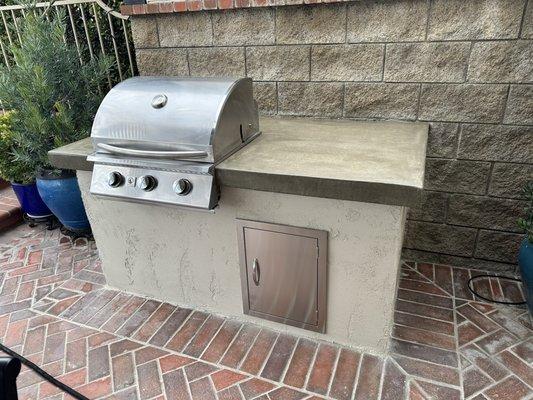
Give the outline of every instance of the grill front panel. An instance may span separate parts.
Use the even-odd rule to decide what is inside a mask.
[[[141,202],[158,203],[177,206],[192,207],[205,210],[212,209],[218,201],[218,195],[213,181],[214,177],[210,174],[197,174],[172,171],[167,171],[145,168],[137,168],[125,166],[98,164],[94,166],[91,185],[91,194],[110,197],[119,200]],[[149,190],[143,186],[143,177],[153,177],[156,181],[155,186]],[[186,180],[190,185],[189,191],[180,194],[179,180]],[[121,181],[115,186],[111,185],[111,174],[120,174]]]

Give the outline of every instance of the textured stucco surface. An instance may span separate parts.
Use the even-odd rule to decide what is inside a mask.
[[[276,329],[324,339],[380,353],[386,352],[393,319],[393,311],[405,217],[405,207],[400,207],[271,193],[223,187],[219,208],[213,213],[199,212],[149,205],[119,202],[96,198],[88,193],[91,172],[78,171],[78,177],[83,197],[97,243],[108,283],[120,289],[150,296],[182,306],[192,307],[271,326]],[[242,218],[324,230],[328,230],[328,280],[327,333],[323,335],[243,315],[235,218]]]

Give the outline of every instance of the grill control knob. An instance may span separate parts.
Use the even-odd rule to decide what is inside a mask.
[[[116,172],[110,172],[108,175],[107,181],[109,186],[115,188],[121,186],[124,182],[124,178],[121,173],[114,171]]]
[[[185,179],[179,179],[174,182],[173,187],[175,193],[179,195],[186,195],[191,192],[193,186],[191,182],[189,180]]]
[[[156,188],[157,184],[157,180],[153,176],[147,175],[139,178],[139,188],[147,192],[151,191]]]

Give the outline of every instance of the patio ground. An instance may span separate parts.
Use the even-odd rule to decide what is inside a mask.
[[[466,280],[477,271],[452,267],[404,262],[397,299],[391,356],[384,358],[321,342],[280,334],[270,330],[114,290],[106,286],[94,242],[79,238],[73,243],[59,232],[21,225],[0,236],[0,341],[40,365],[48,372],[92,399],[272,399],[421,399],[524,399],[533,397],[533,331],[525,308],[493,305],[476,301],[466,288]],[[20,399],[55,399],[70,398],[25,367],[18,379]],[[516,284],[488,278],[477,285],[478,291],[504,299],[522,299],[521,288]]]
[[[0,232],[12,226],[16,226],[22,219],[22,213],[21,208],[17,199],[13,191],[10,187],[5,187],[1,181],[0,184]]]

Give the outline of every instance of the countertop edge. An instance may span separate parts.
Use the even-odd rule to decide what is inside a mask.
[[[385,183],[353,181],[344,181],[312,177],[269,174],[217,168],[216,173],[218,183],[223,186],[262,191],[299,195],[304,196],[328,198],[343,200],[411,207],[419,206],[423,189],[417,187]],[[51,164],[58,168],[85,171],[92,171],[93,163],[87,160],[87,156],[66,151],[59,148],[49,152],[49,159]]]
[[[87,156],[80,155],[76,155],[71,153],[54,152],[54,150],[48,153],[48,157],[51,165],[56,168],[74,170],[89,171],[93,171],[93,162],[87,161]]]
[[[411,186],[376,182],[350,181],[312,177],[284,175],[227,169],[216,169],[218,183],[223,186],[262,191],[290,194],[303,196],[325,198],[398,206],[415,207],[421,203],[423,188]]]
[[[94,163],[87,161],[87,156],[93,151],[91,140],[89,137],[49,151],[48,154],[49,161],[51,165],[57,168],[75,170],[92,171]]]

